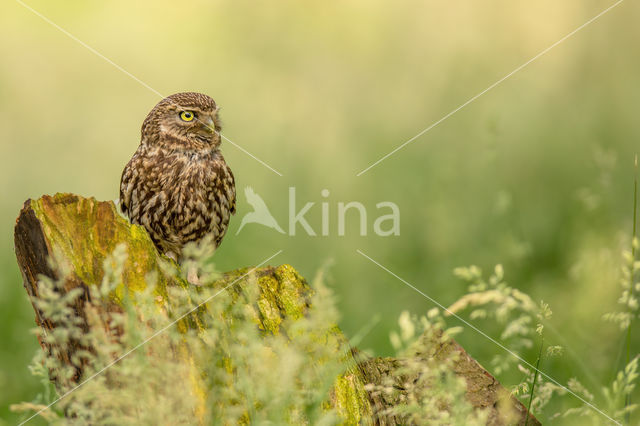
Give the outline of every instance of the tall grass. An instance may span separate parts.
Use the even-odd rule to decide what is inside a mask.
[[[634,183],[633,206],[633,221],[632,230],[633,239],[631,251],[634,261],[636,257],[636,241],[637,236],[636,232],[637,220],[637,182],[638,164],[637,153],[634,160]],[[632,317],[627,327],[626,344],[626,366],[631,362],[631,330],[633,319]],[[630,299],[634,299],[634,286],[633,272],[632,270],[631,285],[629,290],[630,292]],[[625,395],[625,409],[627,409],[631,403],[631,394]],[[626,417],[627,424],[630,424],[630,412],[627,412]]]
[[[155,339],[101,373],[116,357],[143,342],[156,331],[209,298],[211,289],[192,290],[177,286],[167,290],[171,309],[157,309],[157,293],[151,276],[147,288],[135,302],[125,298],[122,312],[106,315],[99,307],[108,302],[122,281],[122,267],[127,255],[120,247],[104,262],[105,278],[99,286],[90,288],[90,300],[85,306],[86,318],[80,318],[72,307],[83,295],[81,290],[61,291],[63,280],[42,279],[37,307],[56,327],[50,332],[34,331],[52,350],[38,351],[30,370],[43,381],[43,392],[32,401],[13,405],[13,410],[28,413],[36,412],[51,424],[92,424],[191,423],[195,420],[212,424],[244,423],[267,424],[337,424],[340,420],[337,412],[327,402],[336,379],[347,367],[335,355],[336,346],[346,355],[348,348],[338,341],[330,344],[316,337],[329,334],[339,317],[332,292],[324,285],[321,273],[313,284],[315,291],[307,316],[287,324],[288,336],[265,334],[256,326],[255,312],[249,307],[257,303],[257,287],[251,284],[242,290],[247,299],[241,302],[230,292],[221,293],[207,305],[207,329],[198,331],[182,326],[170,327],[162,338]],[[535,367],[532,371],[509,354],[496,353],[488,369],[499,378],[517,370],[523,379],[511,389],[514,395],[522,398],[531,412],[544,422],[575,418],[601,425],[607,418],[575,397],[583,399],[620,423],[631,424],[638,407],[632,400],[638,382],[640,355],[632,347],[632,325],[638,317],[639,274],[637,223],[637,157],[634,184],[633,230],[630,250],[623,252],[620,310],[603,314],[603,320],[618,325],[625,338],[625,362],[610,383],[597,387],[588,375],[571,377],[561,386],[539,374],[543,359],[566,356],[563,348],[544,332],[551,325],[552,311],[547,302],[539,302],[506,281],[504,268],[498,264],[486,278],[479,266],[456,268],[453,274],[468,283],[468,291],[448,308],[453,314],[468,311],[471,320],[491,322],[500,326],[499,341],[523,359],[539,338]],[[373,415],[398,416],[413,424],[485,424],[486,412],[473,410],[464,397],[465,383],[451,373],[451,360],[435,360],[429,356],[434,335],[449,338],[463,329],[447,327],[447,318],[436,308],[419,317],[403,312],[399,319],[399,330],[389,336],[401,366],[388,382],[367,386],[372,394],[398,394],[396,383],[399,379],[405,392],[395,405]],[[208,250],[195,248],[191,260],[209,282],[216,277]],[[76,386],[79,366],[83,372],[81,379],[96,376],[50,408],[51,403]],[[61,361],[70,347],[78,347],[70,363]],[[561,399],[562,411],[552,409],[548,402]],[[575,359],[566,362],[582,365]],[[582,384],[586,377],[591,385]],[[194,366],[205,366],[200,372]]]
[[[168,289],[172,309],[156,309],[158,297],[151,278],[148,289],[134,302],[125,298],[123,312],[106,315],[101,309],[121,282],[122,266],[127,254],[120,248],[104,263],[105,277],[101,285],[90,289],[90,300],[85,307],[88,332],[72,307],[83,291],[77,289],[66,293],[59,290],[63,280],[56,282],[45,278],[40,282],[41,294],[36,306],[57,325],[52,332],[35,331],[44,342],[53,346],[51,352],[39,351],[32,364],[32,372],[42,380],[45,389],[34,401],[14,405],[13,410],[27,412],[40,411],[39,415],[51,424],[101,424],[194,423],[223,424],[248,422],[258,424],[335,424],[339,422],[338,414],[327,402],[336,378],[347,368],[335,355],[335,348],[316,338],[330,332],[338,317],[333,296],[320,277],[314,281],[315,294],[308,315],[288,325],[288,336],[263,334],[256,325],[254,311],[248,307],[257,301],[257,286],[247,286],[242,290],[248,301],[238,302],[231,293],[222,293],[207,305],[207,329],[199,332],[180,325],[169,328],[163,337],[151,340],[144,347],[102,372],[116,357],[149,338],[154,331],[206,300],[211,294],[206,288],[193,291],[180,287]],[[498,264],[487,280],[479,267],[457,268],[455,274],[469,283],[469,291],[449,308],[456,314],[468,309],[472,319],[488,319],[502,325],[501,341],[522,356],[539,337],[538,357],[533,371],[518,363],[515,358],[496,354],[489,369],[499,377],[514,369],[523,373],[523,380],[513,388],[513,395],[525,397],[528,409],[543,421],[579,416],[600,424],[604,417],[572,397],[572,392],[617,419],[629,423],[637,405],[630,402],[638,377],[638,355],[627,349],[628,360],[609,386],[599,389],[587,389],[578,377],[571,377],[563,387],[540,377],[539,370],[544,356],[563,356],[559,345],[545,346],[545,326],[552,318],[551,308],[545,302],[535,303],[531,297],[506,283],[504,269]],[[447,339],[463,330],[459,327],[450,328],[439,310],[434,308],[419,318],[404,312],[399,318],[399,331],[392,333],[390,339],[396,350],[399,368],[387,382],[368,386],[369,392],[391,395],[398,392],[397,381],[402,383],[403,394],[396,404],[373,416],[397,416],[412,424],[485,424],[488,414],[473,409],[465,399],[466,383],[451,372],[452,359],[437,360],[432,356],[434,336]],[[632,250],[624,255],[622,311],[605,314],[604,320],[616,322],[626,333],[639,310],[632,291],[640,262],[634,259],[639,240],[633,239]],[[77,385],[76,366],[84,367],[80,381],[99,373],[52,407],[47,406]],[[560,412],[548,412],[547,405],[554,396],[565,400],[570,407]],[[93,350],[76,350],[71,364],[61,361],[63,353],[73,346]],[[200,271],[211,279],[216,275],[210,265],[196,260]],[[195,365],[204,366],[204,370],[194,370]],[[113,330],[119,330],[115,339]]]
[[[110,303],[115,290],[122,281],[122,266],[127,254],[119,248],[105,263],[105,278],[101,285],[90,288],[90,297],[84,308],[88,329],[83,331],[84,320],[71,308],[82,295],[82,290],[62,291],[63,280],[55,281],[44,278],[40,281],[41,297],[35,303],[55,326],[52,332],[35,331],[52,348],[51,352],[39,351],[33,362],[32,372],[43,379],[46,390],[31,402],[14,405],[13,409],[19,411],[42,411],[38,414],[51,424],[238,424],[283,424],[287,423],[336,424],[339,418],[335,410],[327,404],[334,381],[346,368],[339,351],[344,342],[330,338],[337,319],[331,292],[320,282],[315,283],[315,292],[311,299],[312,306],[305,317],[284,326],[288,335],[264,333],[256,324],[257,285],[251,282],[240,290],[242,297],[232,289],[211,298],[215,289],[173,287],[167,289],[169,304],[162,301],[151,279],[146,290],[136,296],[135,302],[125,297],[122,312],[105,313],[103,307]],[[155,330],[159,330],[198,306],[197,317],[186,317],[154,339]],[[79,346],[91,350],[75,350],[70,362],[63,360],[63,354]],[[207,326],[199,330],[186,326],[191,321],[203,321]],[[144,342],[148,342],[114,364],[114,360]],[[83,374],[79,379],[73,376],[81,365]],[[49,407],[60,396],[66,397]],[[51,388],[50,379],[55,382],[55,388]]]
[[[338,315],[332,292],[324,285],[322,272],[314,279],[309,311],[301,318],[283,320],[280,334],[267,333],[258,326],[259,286],[254,282],[245,283],[242,288],[213,293],[213,288],[169,287],[165,296],[159,293],[150,275],[147,288],[132,299],[123,291],[122,311],[104,312],[122,282],[123,267],[127,254],[121,246],[104,263],[105,276],[100,285],[89,288],[90,296],[84,304],[84,318],[75,311],[74,305],[85,297],[82,289],[76,289],[66,292],[63,287],[65,279],[54,281],[45,277],[39,283],[40,297],[36,302],[37,307],[54,326],[49,333],[40,328],[34,331],[51,350],[37,352],[32,364],[32,372],[43,380],[44,391],[32,401],[13,405],[13,411],[36,414],[51,424],[309,424],[328,425],[341,423],[339,408],[329,404],[337,379],[347,371],[348,345],[335,331]],[[400,318],[400,331],[390,338],[397,347],[400,367],[388,380],[395,381],[415,376],[417,380],[405,383],[405,398],[373,416],[396,415],[414,424],[484,424],[485,413],[475,410],[463,396],[466,389],[464,381],[456,377],[451,368],[453,360],[424,359],[434,348],[424,336],[449,335],[456,330],[444,330],[444,321],[437,311],[430,311],[427,317],[411,318],[405,312]],[[216,276],[206,250],[197,247],[190,249],[186,268],[196,267],[203,282],[211,282]],[[383,384],[369,386],[372,392],[394,392],[394,388]],[[171,324],[177,318],[181,320],[156,337],[156,332]],[[197,314],[180,319],[198,306]],[[64,277],[68,274],[60,270],[59,275]],[[192,327],[194,322],[203,327]]]

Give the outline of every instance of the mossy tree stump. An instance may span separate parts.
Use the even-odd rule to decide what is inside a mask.
[[[74,309],[83,318],[83,302],[89,298],[88,287],[100,284],[104,275],[103,262],[121,243],[126,246],[128,256],[123,268],[123,285],[115,293],[127,291],[132,296],[146,288],[148,274],[153,271],[157,277],[156,284],[159,290],[172,285],[183,285],[161,268],[162,256],[158,254],[145,230],[129,223],[119,215],[114,204],[68,194],[58,194],[26,201],[15,225],[15,249],[25,288],[33,303],[39,296],[39,276],[43,275],[55,280],[59,278],[49,259],[64,262],[70,270],[65,280],[63,292],[79,287],[85,289],[84,298],[79,299]],[[305,280],[289,265],[255,268],[249,280],[249,268],[228,272],[214,286],[223,288],[236,280],[238,287],[256,284],[259,288],[259,297],[255,307],[259,315],[260,329],[278,334],[284,320],[301,318],[308,308],[311,290]],[[374,358],[363,361],[354,349],[348,362],[354,367],[339,379],[328,399],[346,423],[400,424],[403,420],[388,416],[372,416],[373,413],[395,404],[394,399],[368,393],[365,389],[367,383],[381,384],[385,378],[391,377],[399,362],[391,358]],[[489,424],[495,425],[506,424],[497,408],[500,401],[507,401],[510,411],[516,414],[516,424],[524,424],[527,417],[526,408],[505,390],[494,377],[485,370],[454,341],[438,345],[436,355],[442,359],[457,353],[453,371],[467,381],[467,400],[476,408],[489,410]],[[34,304],[36,324],[46,330],[56,327]],[[119,310],[117,293],[114,302],[102,307],[107,312]],[[344,336],[334,327],[332,339],[344,342]],[[62,362],[70,362],[72,353],[65,353]],[[528,424],[535,425],[540,423],[530,415]],[[80,377],[82,367],[78,366],[76,379]],[[50,349],[41,341],[44,350]]]

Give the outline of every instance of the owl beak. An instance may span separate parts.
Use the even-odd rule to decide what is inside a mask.
[[[213,119],[211,116],[207,116],[204,121],[203,121],[207,130],[213,133],[215,132],[214,120]]]

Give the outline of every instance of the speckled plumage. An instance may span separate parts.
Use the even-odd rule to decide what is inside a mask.
[[[156,105],[144,120],[140,145],[123,171],[120,187],[120,203],[122,212],[135,224],[143,225],[160,251],[173,257],[180,257],[184,244],[193,241],[198,241],[210,234],[217,247],[227,231],[230,216],[235,213],[235,187],[234,178],[219,149],[221,141],[218,108],[214,100],[207,95],[189,92],[176,94],[164,99]],[[180,114],[186,111],[195,114],[191,121],[185,121]]]

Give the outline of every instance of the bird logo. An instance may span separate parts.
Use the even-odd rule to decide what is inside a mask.
[[[245,225],[251,223],[257,223],[276,230],[280,233],[284,234],[285,232],[279,225],[274,217],[273,217],[264,201],[251,187],[247,186],[244,191],[247,202],[252,206],[254,211],[245,214],[242,220],[236,235],[238,235]]]

